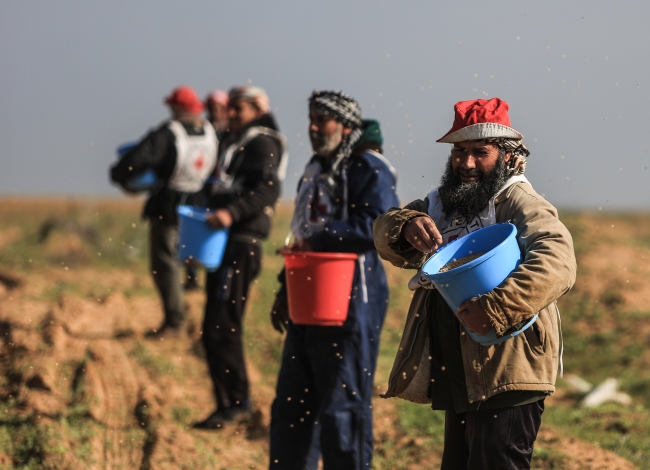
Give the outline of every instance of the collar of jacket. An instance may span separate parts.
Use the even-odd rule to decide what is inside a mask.
[[[510,197],[513,191],[520,183],[521,182],[516,182],[500,194],[495,198],[494,203],[497,204],[506,200]]]
[[[266,113],[261,116],[257,119],[250,122],[241,129],[236,133],[238,136],[242,135],[249,129],[256,126],[265,127],[272,129],[279,132],[279,128],[276,121],[274,117],[271,113]]]

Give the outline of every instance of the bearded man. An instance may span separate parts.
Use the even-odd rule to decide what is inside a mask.
[[[275,330],[287,332],[271,416],[270,469],[316,469],[321,455],[324,469],[371,469],[373,445],[371,396],[380,336],[388,301],[388,288],[384,269],[373,244],[372,223],[376,217],[398,202],[395,191],[396,177],[394,169],[381,154],[382,136],[377,121],[361,120],[361,111],[357,101],[342,92],[318,91],[309,98],[310,139],[314,153],[299,183],[292,226],[296,241],[289,251],[344,252],[358,254],[351,292],[343,292],[350,297],[347,318],[341,326],[295,324],[289,319],[284,271],[278,276],[282,285],[272,310],[271,319]],[[313,282],[332,288],[330,279],[314,278]]]
[[[544,397],[553,394],[561,348],[560,319],[555,301],[573,286],[577,269],[571,236],[558,218],[556,209],[536,192],[523,174],[529,152],[522,143],[523,135],[510,126],[507,103],[497,98],[458,102],[455,106],[455,119],[452,129],[439,141],[453,145],[440,186],[422,199],[384,213],[374,222],[374,238],[380,256],[401,268],[420,269],[430,253],[453,240],[490,224],[510,222],[516,226],[518,243],[523,261],[500,285],[487,294],[468,299],[454,313],[430,282],[417,273],[408,285],[414,293],[401,343],[384,397],[398,397],[420,403],[429,403],[434,410],[446,410],[445,441],[441,469],[528,469],[544,406]],[[466,331],[483,337],[493,329],[498,339],[487,345],[474,341]],[[523,330],[522,324],[533,325]]]

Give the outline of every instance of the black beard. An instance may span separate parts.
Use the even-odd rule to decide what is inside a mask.
[[[456,210],[459,214],[467,215],[480,213],[488,205],[490,200],[503,186],[510,177],[505,160],[505,153],[500,150],[495,168],[487,174],[481,174],[479,181],[469,182],[462,182],[458,173],[453,171],[451,154],[449,157],[438,192],[445,214],[450,217]]]

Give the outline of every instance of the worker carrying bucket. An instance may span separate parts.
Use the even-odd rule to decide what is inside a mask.
[[[384,397],[398,397],[446,411],[442,469],[530,468],[530,460],[544,409],[544,398],[553,393],[561,352],[560,317],[555,301],[575,283],[576,265],[571,235],[560,221],[556,209],[534,190],[524,174],[529,151],[523,144],[523,135],[510,126],[507,103],[498,98],[463,101],[455,105],[455,121],[450,131],[437,141],[453,144],[440,185],[424,198],[407,204],[403,209],[393,208],[377,218],[373,227],[375,243],[381,257],[398,267],[419,270],[408,284],[413,293],[404,331]]]
[[[194,423],[194,428],[216,430],[250,420],[256,413],[250,399],[249,382],[244,354],[244,316],[250,285],[260,272],[262,259],[262,243],[270,233],[275,205],[280,194],[287,161],[286,144],[271,109],[268,95],[262,88],[250,86],[231,88],[228,97],[229,123],[220,143],[214,182],[211,188],[206,211],[192,210],[193,218],[181,218],[181,222],[196,222],[197,236],[202,242],[193,244],[202,251],[191,256],[209,258],[222,249],[217,269],[207,268],[205,313],[202,328],[202,338],[214,393],[214,406],[203,420]],[[219,240],[219,232],[228,236]],[[223,96],[217,98],[223,102]]]
[[[295,242],[282,250],[286,267],[279,276],[281,284],[271,315],[274,329],[287,332],[271,420],[270,461],[281,462],[281,468],[307,468],[307,457],[316,458],[321,454],[326,468],[359,468],[358,463],[363,462],[363,468],[371,468],[373,438],[371,397],[380,335],[387,307],[388,289],[385,274],[372,240],[372,221],[380,214],[398,203],[395,192],[396,176],[393,168],[381,154],[382,136],[377,121],[362,120],[359,104],[343,92],[321,91],[312,94],[309,100],[309,132],[313,153],[300,180],[292,224]]]
[[[149,221],[149,241],[150,271],[161,299],[164,312],[164,319],[161,325],[147,333],[147,338],[158,341],[177,337],[185,331],[186,316],[178,257],[178,245],[179,229],[177,207],[182,204],[201,206],[204,200],[203,185],[214,169],[217,156],[217,141],[215,131],[211,124],[202,118],[203,104],[194,90],[186,85],[174,89],[164,100],[169,109],[170,118],[150,132],[135,145],[124,145],[119,148],[120,160],[110,168],[110,179],[129,193],[148,192],[142,217]]]

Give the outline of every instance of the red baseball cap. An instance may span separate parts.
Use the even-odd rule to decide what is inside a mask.
[[[171,94],[165,98],[165,103],[171,105],[177,106],[190,113],[197,114],[201,113],[203,111],[204,107],[196,92],[189,86],[180,86],[173,90]]]
[[[523,139],[523,135],[511,127],[508,114],[509,106],[507,102],[496,97],[491,99],[478,99],[458,102],[455,106],[455,118],[452,128],[441,138],[436,142],[450,143],[499,137],[519,140]]]

